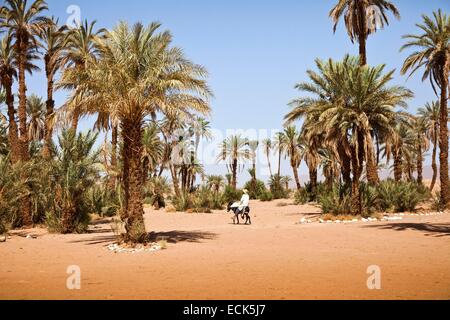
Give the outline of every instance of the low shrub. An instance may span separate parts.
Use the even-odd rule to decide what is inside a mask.
[[[274,198],[274,197],[271,191],[267,190],[265,190],[260,196],[260,201],[265,202],[269,202],[275,199]]]

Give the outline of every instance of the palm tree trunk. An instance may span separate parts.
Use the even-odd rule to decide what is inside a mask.
[[[175,195],[178,197],[182,196],[181,195],[180,189],[178,176],[177,176],[175,167],[173,163],[169,163],[169,167],[172,179]]]
[[[140,119],[125,119],[122,124],[123,150],[122,158],[123,164],[123,181],[124,199],[123,210],[121,213],[121,218],[124,223],[127,234],[124,240],[127,242],[144,242],[146,237],[143,213],[144,215],[143,204],[143,193],[141,156],[143,147],[142,144],[142,128]]]
[[[376,163],[373,143],[372,138],[370,134],[367,134],[366,137],[368,141],[366,142],[368,147],[367,148],[367,159],[366,163],[367,179],[369,184],[372,185],[378,185],[380,181],[378,173],[378,169]]]
[[[366,41],[366,35],[367,37],[366,28],[366,9],[363,3],[363,1],[359,1],[359,13],[360,25],[359,27],[360,31],[358,40],[359,44],[360,65],[364,67],[367,63]]]
[[[45,159],[51,159],[51,151],[53,131],[50,123],[54,112],[54,105],[55,103],[53,99],[53,90],[54,83],[52,77],[47,73],[47,90],[46,113],[46,117],[44,127],[44,140],[43,155]]]
[[[439,127],[436,123],[435,128],[435,132],[433,144],[432,161],[432,165],[433,175],[430,187],[430,191],[432,192],[435,186],[437,180],[438,172],[436,157],[437,157],[438,136]]]
[[[8,110],[9,125],[8,136],[10,146],[11,150],[11,159],[12,163],[16,163],[20,159],[18,142],[18,128],[17,123],[15,118],[14,97],[12,91],[12,81],[8,79],[8,81],[3,80],[2,82],[5,88],[6,102]]]
[[[360,194],[360,183],[361,171],[359,162],[357,157],[357,152],[355,147],[352,147],[352,166],[353,176],[352,183],[351,202],[352,214],[355,215],[360,215],[362,211],[362,208]]]
[[[397,151],[396,151],[394,159],[394,178],[396,182],[400,182],[402,180],[403,176],[403,156],[401,150]]]
[[[295,180],[297,188],[297,190],[301,191],[301,185],[298,173],[297,167],[294,161],[291,161],[291,166],[293,170]]]
[[[346,188],[350,188],[352,182],[351,175],[351,159],[346,153],[342,144],[339,144],[338,149],[339,156],[341,164],[341,168],[343,181]]]
[[[24,162],[28,161],[30,157],[29,152],[29,143],[27,125],[27,118],[26,107],[27,101],[26,92],[27,90],[26,85],[25,68],[26,64],[27,46],[24,42],[18,40],[19,53],[18,55],[19,77],[19,135],[20,160]],[[31,213],[31,201],[29,195],[22,200],[21,208],[22,214],[22,225],[28,227],[33,224]],[[28,177],[23,176],[23,180]]]
[[[419,185],[423,185],[423,155],[422,148],[419,143],[419,145],[417,159],[417,182]],[[419,138],[420,140],[420,137]]]
[[[449,177],[448,152],[449,147],[448,140],[448,107],[447,103],[448,95],[448,87],[449,65],[450,61],[446,59],[441,77],[441,96],[440,119],[440,172],[441,194],[441,203],[442,207],[446,208],[449,201]]]
[[[278,166],[278,175],[280,178],[281,174],[281,163],[282,153],[280,149],[279,151]]]
[[[267,155],[268,164],[270,176],[272,177],[273,176],[272,167],[271,169],[270,155],[269,153],[265,154]]]
[[[362,205],[360,191],[360,181],[362,173],[362,169],[361,162],[363,158],[364,153],[363,148],[364,150],[364,140],[362,135],[356,130],[354,130],[354,134],[357,134],[358,144],[358,149],[354,146],[351,147],[351,151],[352,159],[351,161],[352,165],[353,178],[352,183],[351,206],[353,215],[362,215]]]
[[[233,189],[237,190],[237,175],[238,163],[237,159],[235,159],[233,160],[232,169],[232,185]]]
[[[76,107],[73,111],[72,117],[72,121],[71,126],[72,130],[74,130],[74,132],[77,132],[79,121],[80,113],[78,107]]]
[[[311,168],[313,167],[309,168],[309,173],[311,188],[311,192],[315,199],[317,189],[318,181],[318,175],[317,168]]]

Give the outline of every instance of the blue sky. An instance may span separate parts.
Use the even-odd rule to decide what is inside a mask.
[[[188,57],[197,63],[204,65],[210,72],[210,83],[215,95],[212,104],[213,113],[211,121],[213,128],[221,130],[234,129],[281,129],[283,117],[289,109],[287,103],[299,94],[294,89],[295,83],[306,80],[305,71],[314,67],[315,58],[341,58],[347,53],[358,54],[358,46],[351,43],[342,23],[334,36],[328,12],[338,0],[289,0],[273,1],[199,0],[184,1],[164,0],[146,0],[108,1],[98,0],[48,0],[51,15],[58,16],[63,23],[69,16],[66,11],[70,5],[80,6],[82,19],[97,20],[99,27],[111,28],[120,20],[148,23],[158,21],[173,33],[175,45],[182,47]],[[430,14],[439,7],[449,13],[450,0],[394,0],[403,18],[399,21],[392,18],[390,26],[371,37],[368,42],[368,63],[373,64],[387,63],[387,68],[399,70],[407,53],[398,53],[402,42],[402,35],[416,32],[415,23],[420,22],[422,13]],[[428,83],[422,83],[418,75],[408,81],[397,72],[394,83],[406,86],[415,92],[416,96],[410,103],[410,112],[414,111],[425,103],[436,98]],[[43,75],[37,74],[28,82],[29,92],[45,96],[45,83]],[[65,93],[61,92],[57,96],[57,105],[64,103]],[[221,166],[208,166],[211,172],[224,172]],[[91,120],[82,122],[82,129],[91,128]],[[290,174],[289,167],[284,164],[283,173]],[[307,174],[303,166],[301,175]]]

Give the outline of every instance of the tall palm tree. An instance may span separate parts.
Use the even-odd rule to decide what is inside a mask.
[[[28,161],[30,157],[29,150],[29,143],[27,125],[27,115],[26,110],[27,102],[26,71],[31,71],[29,67],[30,62],[38,56],[35,53],[38,41],[37,38],[44,26],[48,23],[48,19],[41,14],[48,9],[45,0],[35,0],[29,6],[27,0],[5,0],[4,4],[0,9],[4,17],[0,25],[0,29],[3,28],[7,29],[13,40],[13,48],[18,71],[19,103],[18,111],[19,121],[19,127],[18,148],[21,161]],[[22,205],[22,225],[27,226],[32,226],[31,206],[30,197],[24,197]]]
[[[269,170],[270,176],[274,176],[273,175],[270,158],[271,153],[273,148],[272,139],[269,138],[264,140],[262,142],[264,150],[268,163]]]
[[[430,146],[429,141],[427,137],[427,128],[428,124],[426,119],[419,117],[415,117],[412,122],[412,127],[411,129],[415,138],[414,140],[413,151],[416,157],[417,181],[418,184],[423,185],[423,163],[425,154],[428,150]]]
[[[321,160],[319,152],[319,148],[323,143],[320,135],[316,134],[315,130],[309,130],[310,125],[306,123],[300,135],[298,141],[301,151],[301,158],[304,159],[308,167],[310,181],[311,192],[315,197],[318,183],[318,168]]]
[[[228,162],[227,167],[231,175],[231,184],[232,188],[237,189],[237,174],[239,167],[240,163],[245,161],[249,159],[248,144],[248,140],[239,135],[234,135],[223,141],[220,146],[221,152],[218,158],[219,161]]]
[[[13,85],[14,81],[17,77],[17,74],[12,45],[12,40],[10,35],[6,35],[0,42],[0,87],[4,88],[5,96],[5,102],[7,106],[7,110],[9,126],[8,135],[9,144],[11,149],[11,154],[10,159],[14,163],[20,160],[20,152],[18,148],[18,128],[16,120],[16,111],[14,105]]]
[[[273,144],[274,148],[276,151],[278,155],[278,168],[277,175],[280,176],[281,176],[281,164],[282,156],[285,151],[284,146],[286,145],[285,141],[285,137],[284,132],[278,132],[275,136]]]
[[[257,159],[257,151],[259,147],[259,141],[257,140],[250,140],[252,141],[248,141],[248,145],[249,151],[250,152],[249,156],[252,162],[252,172],[251,170],[252,176],[252,180],[255,182],[257,179],[257,167],[256,163]]]
[[[286,118],[289,122],[303,116],[317,119],[315,126],[323,131],[325,141],[329,143],[333,141],[335,148],[339,150],[339,146],[344,146],[345,152],[349,152],[351,160],[352,180],[352,210],[354,214],[361,214],[360,181],[362,174],[362,166],[368,155],[368,148],[372,143],[371,134],[374,127],[380,132],[390,131],[392,121],[396,116],[395,107],[406,107],[406,100],[413,96],[412,92],[402,87],[388,85],[392,79],[394,71],[384,73],[385,66],[371,67],[367,66],[361,67],[358,59],[346,56],[342,62],[335,62],[331,59],[325,63],[317,59],[318,73],[309,70],[308,74],[311,79],[312,83],[302,83],[297,86],[300,90],[310,93],[313,97],[297,99],[293,104],[295,108]]]
[[[400,14],[398,9],[391,1],[383,0],[339,0],[335,7],[330,12],[330,16],[334,23],[334,31],[335,33],[340,19],[344,15],[345,24],[347,31],[352,43],[356,40],[359,44],[360,65],[363,66],[367,64],[367,60],[366,43],[368,36],[376,32],[378,28],[382,28],[389,23],[387,14],[389,11],[398,19],[400,19]],[[373,144],[368,144],[368,151],[366,167],[367,171],[367,178],[370,184],[378,184],[379,180]]]
[[[211,94],[206,82],[207,71],[201,66],[194,64],[185,57],[181,49],[172,46],[172,37],[169,31],[159,32],[160,24],[154,23],[145,28],[140,22],[131,27],[126,22],[121,22],[112,31],[108,32],[99,49],[98,58],[91,58],[86,61],[85,78],[79,85],[80,101],[92,113],[108,112],[112,119],[116,119],[120,122],[122,142],[122,181],[124,197],[121,218],[125,224],[126,234],[124,240],[131,242],[145,242],[146,236],[143,215],[143,176],[141,159],[143,147],[142,140],[144,119],[157,113],[165,114],[176,110],[182,114],[193,113],[208,114],[210,110],[208,100]],[[76,78],[77,71],[67,72],[60,81],[65,85],[64,80],[73,83],[73,72]]]
[[[427,136],[430,141],[433,145],[432,158],[432,165],[433,175],[430,187],[430,190],[433,191],[438,175],[438,170],[436,158],[437,154],[438,142],[439,137],[440,107],[439,102],[435,101],[437,102],[427,103],[423,108],[419,108],[418,113],[421,119],[425,122],[427,130]]]
[[[48,19],[42,15],[44,11],[48,10],[47,3],[43,0],[35,0],[29,6],[27,0],[5,0],[5,3],[1,10],[4,14],[5,18],[0,27],[6,28],[9,31],[14,42],[13,47],[18,70],[19,98],[19,107],[18,111],[19,117],[19,130],[20,152],[21,160],[26,162],[29,158],[28,145],[27,118],[26,109],[27,102],[26,85],[26,78],[25,74],[27,70],[30,71],[27,67],[31,58],[37,58],[32,52],[37,49],[38,41],[38,36],[48,23]],[[25,224],[31,224],[31,217],[25,217]]]
[[[329,14],[334,23],[334,32],[336,32],[339,21],[343,15],[347,32],[353,44],[355,40],[359,43],[360,65],[367,65],[366,43],[368,36],[376,32],[379,27],[382,28],[386,25],[389,25],[389,21],[387,15],[389,11],[398,19],[400,19],[400,14],[398,9],[391,1],[383,0],[338,0],[338,2]]]
[[[405,61],[402,70],[403,75],[410,72],[410,76],[423,67],[424,68],[423,81],[429,79],[436,94],[439,87],[440,91],[440,137],[439,141],[440,151],[440,172],[441,194],[441,206],[446,207],[450,200],[449,188],[448,139],[448,126],[443,124],[448,124],[448,100],[450,61],[450,18],[440,10],[434,12],[432,17],[422,15],[423,23],[416,26],[423,32],[418,35],[406,35],[403,37],[409,41],[401,48],[402,51],[413,47],[416,51],[409,56]]]
[[[44,51],[45,72],[47,80],[47,99],[46,103],[45,132],[45,138],[43,150],[43,156],[48,159],[51,157],[53,129],[52,121],[54,116],[55,101],[53,100],[55,75],[63,66],[65,61],[63,54],[65,48],[67,35],[65,26],[58,26],[58,19],[52,18],[47,25],[45,25],[40,35],[41,41],[40,46]]]
[[[282,148],[286,153],[290,160],[290,164],[293,171],[294,177],[296,184],[297,189],[300,190],[301,186],[299,177],[298,173],[298,169],[300,166],[302,159],[299,146],[299,141],[300,135],[298,131],[296,130],[295,126],[290,126],[285,129],[284,134],[284,138],[282,139],[283,143]]]
[[[70,31],[68,35],[64,53],[64,61],[67,62],[66,71],[71,73],[73,80],[71,83],[65,82],[64,88],[68,89],[72,89],[76,91],[75,97],[79,98],[83,93],[80,86],[78,84],[82,82],[86,76],[86,65],[90,59],[95,59],[99,54],[99,45],[107,30],[103,29],[95,30],[96,21],[90,22],[90,24],[87,20],[77,28]],[[82,106],[80,102],[82,99],[73,99],[68,102],[67,108],[71,117],[71,126],[73,130],[77,130],[80,117],[84,111],[89,109],[89,106]]]

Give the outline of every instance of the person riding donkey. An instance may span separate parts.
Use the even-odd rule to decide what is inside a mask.
[[[246,224],[249,223],[251,224],[250,213],[250,206],[249,208],[250,201],[250,197],[247,189],[244,189],[243,192],[244,193],[240,201],[241,202],[230,203],[228,206],[228,212],[233,211],[235,215],[233,219],[234,223],[236,218],[239,225],[239,216],[240,214],[242,219],[246,219]]]

